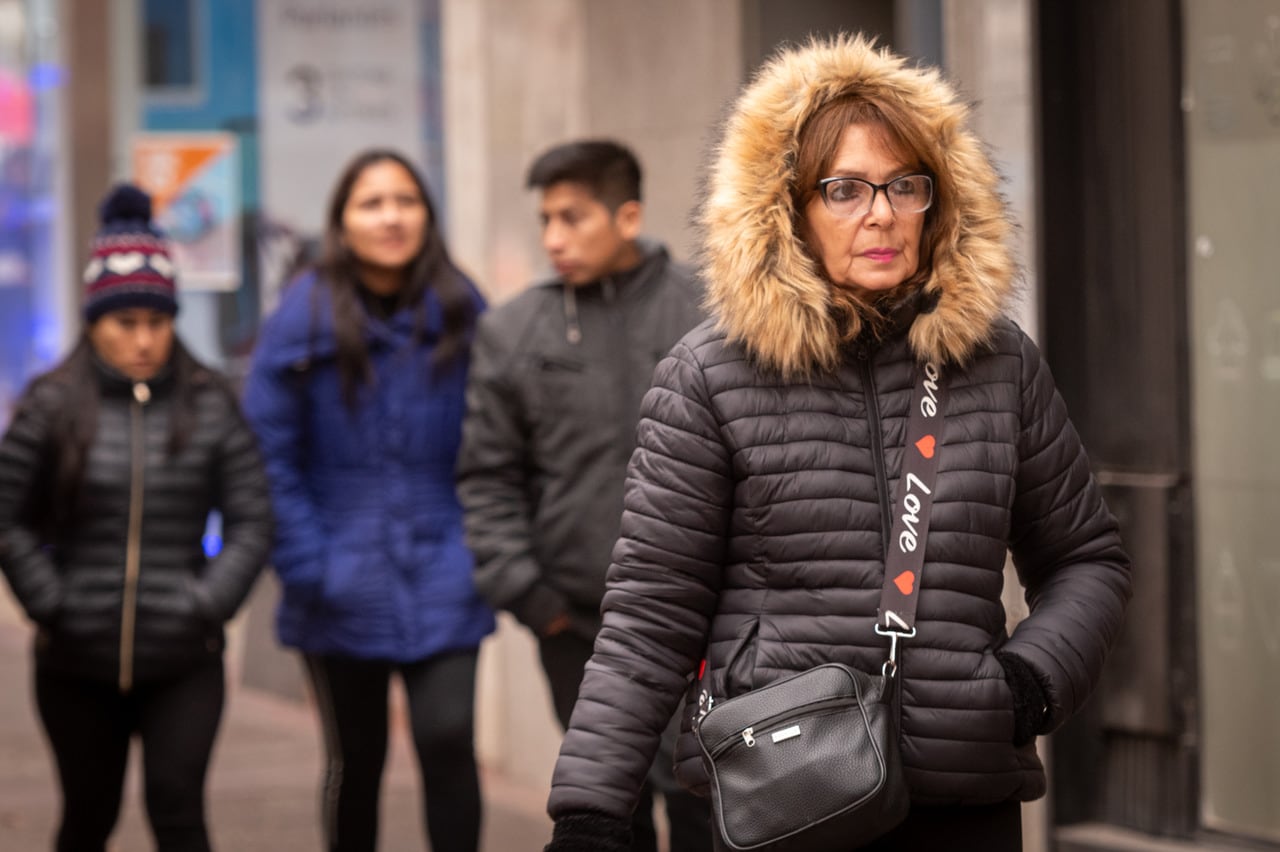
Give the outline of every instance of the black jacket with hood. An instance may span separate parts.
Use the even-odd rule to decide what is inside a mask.
[[[476,585],[492,606],[510,611],[538,634],[560,613],[570,615],[574,632],[589,640],[595,636],[611,549],[617,538],[626,466],[632,452],[641,399],[650,385],[655,367],[677,340],[705,317],[698,304],[702,295],[692,271],[672,261],[664,247],[642,241],[642,262],[633,270],[582,287],[570,287],[557,279],[535,286],[481,317],[472,354],[458,480],[468,542],[476,557]]]
[[[621,533],[609,572],[603,623],[556,769],[548,808],[558,823],[552,849],[615,848],[606,836],[628,816],[666,720],[683,697],[692,701],[701,687],[718,701],[830,660],[878,672],[888,647],[875,630],[890,520],[889,495],[897,493],[912,384],[922,359],[946,365],[950,392],[918,603],[917,634],[902,651],[902,759],[914,803],[942,805],[994,803],[1042,796],[1046,781],[1030,735],[1051,731],[1080,707],[1095,684],[1130,597],[1129,562],[1049,371],[1033,342],[1002,314],[1016,276],[1007,243],[1010,230],[992,166],[965,124],[966,112],[943,81],[858,41],[842,39],[778,55],[743,93],[727,125],[701,216],[711,319],[685,337],[659,367],[643,404],[637,449],[629,466]],[[941,197],[929,214],[940,218],[928,279],[886,333],[844,335],[830,308],[830,286],[797,237],[790,191],[797,130],[819,105],[844,93],[903,100],[928,123],[937,147],[922,157],[934,169]],[[1031,614],[1008,636],[1000,591],[1008,551],[1025,588]],[[677,774],[695,790],[707,781],[687,721],[677,757]],[[1035,703],[1028,731],[1015,730],[1028,694]],[[700,683],[691,679],[704,658],[707,672]]]
[[[25,613],[40,627],[35,648],[43,665],[74,676],[117,683],[123,691],[144,680],[175,675],[223,652],[223,624],[235,614],[267,559],[274,529],[266,473],[254,438],[242,417],[232,391],[210,371],[192,362],[190,399],[181,401],[172,367],[148,382],[132,382],[94,358],[89,369],[100,390],[96,427],[74,497],[59,496],[54,486],[63,447],[56,421],[65,407],[83,405],[81,390],[56,370],[33,381],[0,445],[0,565]],[[217,554],[208,558],[202,540],[211,509],[221,513],[223,545]],[[180,404],[191,406],[179,452],[170,455],[171,423]]]

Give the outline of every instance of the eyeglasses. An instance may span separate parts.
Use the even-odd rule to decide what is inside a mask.
[[[819,181],[817,187],[827,208],[837,216],[851,218],[863,216],[870,212],[874,205],[877,192],[883,192],[894,212],[904,214],[922,213],[930,207],[933,199],[933,181],[928,175],[915,174],[900,177],[883,184],[875,184],[859,178],[847,177],[831,177]]]

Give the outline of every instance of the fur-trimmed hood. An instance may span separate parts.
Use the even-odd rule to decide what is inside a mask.
[[[830,284],[800,238],[792,194],[799,131],[819,107],[840,96],[857,93],[873,103],[903,103],[927,124],[935,147],[924,156],[934,167],[937,190],[930,216],[939,217],[930,271],[922,290],[937,307],[915,318],[908,335],[913,350],[921,358],[962,364],[988,339],[993,322],[1002,314],[1013,293],[1016,268],[1009,245],[1012,229],[998,186],[999,179],[980,141],[968,127],[969,110],[936,71],[917,68],[860,37],[841,36],[782,51],[765,64],[735,102],[715,155],[706,198],[699,212],[708,308],[730,339],[742,343],[755,358],[789,378],[801,378],[834,367],[848,329],[838,327],[831,308]]]

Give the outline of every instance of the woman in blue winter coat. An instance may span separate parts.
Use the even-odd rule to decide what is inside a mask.
[[[341,174],[328,205],[323,253],[316,269],[293,282],[263,329],[247,382],[243,404],[265,455],[279,524],[273,562],[284,588],[276,627],[281,643],[301,651],[321,717],[328,757],[323,790],[323,827],[329,852],[375,849],[380,790],[387,744],[389,679],[396,673],[403,679],[423,783],[428,838],[433,852],[476,852],[481,818],[481,801],[473,741],[474,688],[478,644],[494,628],[493,616],[472,585],[472,557],[465,545],[453,474],[460,433],[470,341],[483,298],[450,260],[423,180],[403,155],[375,149],[358,155]]]

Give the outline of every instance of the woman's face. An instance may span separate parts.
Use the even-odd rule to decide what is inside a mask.
[[[153,378],[168,361],[172,352],[174,337],[174,318],[167,313],[145,308],[130,308],[108,312],[95,321],[88,331],[90,342],[99,357],[111,367],[134,381],[145,381]]]
[[[894,288],[915,274],[919,267],[920,249],[926,212],[904,213],[893,210],[885,191],[877,191],[871,209],[860,216],[842,217],[829,210],[820,192],[815,194],[805,207],[803,235],[811,251],[835,286],[872,291],[882,291]],[[877,125],[852,124],[844,132],[827,177],[855,177],[879,185],[919,171],[919,165],[910,161],[889,143],[887,134]]]
[[[401,273],[420,251],[424,243],[428,221],[426,203],[410,173],[400,164],[392,160],[381,160],[366,167],[355,181],[342,212],[342,233],[346,245],[354,255],[359,266],[369,274],[366,283],[373,285],[375,279],[399,281],[398,274],[388,277],[388,273]]]

